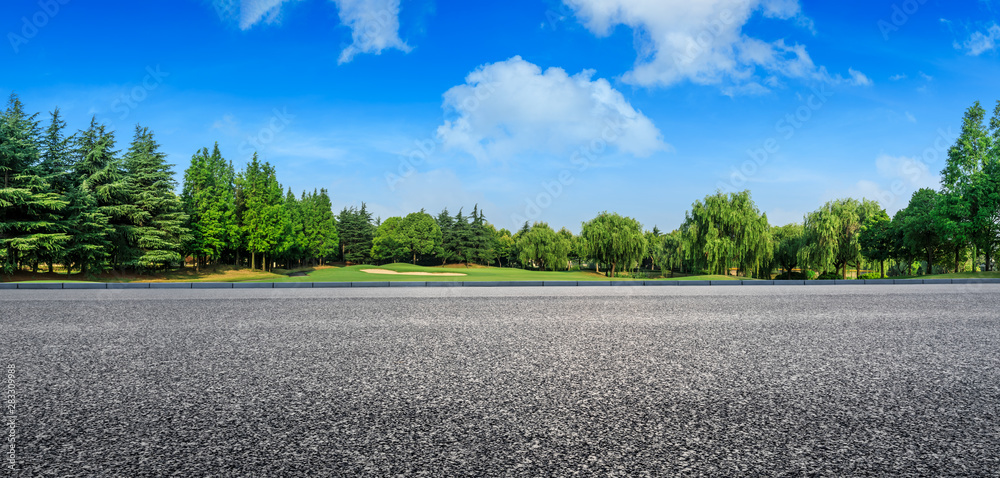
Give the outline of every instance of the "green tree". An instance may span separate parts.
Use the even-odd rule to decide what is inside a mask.
[[[500,267],[502,268],[505,260],[509,264],[511,262],[516,260],[516,249],[515,242],[510,232],[506,229],[503,228],[495,232],[496,258]]]
[[[372,242],[371,256],[376,259],[382,260],[397,261],[406,256],[409,251],[406,247],[404,235],[404,222],[403,218],[394,216],[382,221],[375,232]]]
[[[932,189],[924,188],[914,192],[906,209],[907,211],[903,225],[903,240],[909,250],[922,252],[927,262],[924,274],[931,274],[934,258],[942,241],[934,222],[934,210],[937,204],[939,197],[938,193]]]
[[[314,190],[312,194],[303,199],[306,242],[306,250],[316,263],[323,266],[327,258],[335,254],[340,240],[337,222],[332,210],[332,203],[327,190],[323,187],[318,193]]]
[[[402,248],[412,259],[412,263],[416,264],[418,255],[427,255],[431,254],[440,247],[442,236],[441,230],[433,217],[423,211],[408,214],[401,222],[399,229],[399,238]]]
[[[609,213],[605,211],[590,221],[583,223],[581,234],[587,246],[586,256],[596,261],[610,266],[610,276],[614,277],[617,270],[630,269],[637,266],[646,253],[646,240],[639,222],[632,218],[620,216],[616,213]]]
[[[728,274],[731,267],[735,267],[744,274],[759,277],[767,277],[771,274],[769,268],[773,254],[771,231],[766,215],[761,213],[751,199],[749,191],[727,194],[721,192],[705,198],[704,202],[696,201],[687,216],[682,229],[695,265],[708,270],[711,274]]]
[[[670,233],[656,236],[655,240],[655,263],[663,270],[675,270],[684,271],[684,263],[688,250],[686,242],[682,233],[680,230],[675,230]]]
[[[188,221],[181,198],[174,192],[177,185],[173,177],[172,165],[166,163],[166,155],[160,151],[152,132],[147,128],[137,126],[133,140],[124,157],[124,169],[133,192],[135,212],[130,218],[133,226],[129,241],[135,244],[136,256],[129,262],[132,266],[141,269],[155,269],[181,263],[183,259],[180,252],[189,230],[185,226]]]
[[[194,256],[196,268],[207,262],[214,262],[221,259],[225,251],[239,249],[240,226],[237,215],[235,175],[232,164],[223,158],[216,142],[211,154],[205,147],[192,157],[191,164],[184,174],[182,197],[185,212],[189,219],[187,227],[189,231],[184,247],[185,252]]]
[[[944,199],[943,213],[939,214],[939,225],[943,227],[948,237],[958,241],[963,239],[972,242],[975,248],[985,251],[987,271],[991,266],[991,252],[996,241],[995,226],[991,226],[990,191],[981,189],[991,184],[984,171],[989,164],[1000,161],[1000,101],[998,101],[992,118],[988,125],[985,120],[986,111],[977,100],[964,114],[962,130],[954,145],[949,149],[947,162],[941,173],[943,192],[949,196]],[[979,253],[974,253],[974,270]]]
[[[260,163],[255,153],[242,174],[242,179],[245,184],[245,211],[243,215],[243,232],[247,239],[248,250],[251,254],[251,269],[255,269],[256,254],[262,254],[262,270],[268,270],[267,255],[276,252],[281,235],[284,230],[284,203],[281,185],[277,182],[274,168],[268,162]]]
[[[862,255],[870,261],[880,265],[880,274],[882,278],[886,278],[885,267],[885,262],[893,257],[893,232],[891,227],[892,221],[884,210],[874,216],[867,222],[863,225],[858,239]]]
[[[803,245],[804,227],[800,224],[794,223],[772,228],[772,235],[774,242],[774,264],[789,276],[798,265],[798,254]]]
[[[846,279],[847,269],[852,262],[858,270],[862,260],[862,250],[860,240],[861,229],[870,219],[876,217],[882,209],[877,203],[864,199],[860,201],[850,198],[829,201],[818,210],[806,216],[804,227],[803,245],[799,253],[799,263],[805,267],[816,267],[825,272],[836,272]]]
[[[566,240],[549,227],[546,223],[537,222],[532,225],[530,229],[519,236],[517,240],[517,245],[519,252],[519,259],[524,266],[532,265],[542,269],[555,269],[557,265],[566,263],[569,246]]]
[[[343,259],[347,262],[354,263],[364,263],[370,258],[373,245],[373,238],[375,234],[375,227],[372,223],[372,215],[366,208],[366,204],[362,203],[360,210],[354,207],[344,208],[337,218],[339,229],[340,246]]]
[[[39,160],[39,129],[34,115],[27,115],[17,95],[11,95],[7,108],[0,116],[0,272],[11,274],[25,263],[32,263],[32,270],[37,270],[38,262],[59,254],[69,240],[63,223],[61,214],[68,204],[59,194],[50,190],[50,186],[40,174],[36,167]]]

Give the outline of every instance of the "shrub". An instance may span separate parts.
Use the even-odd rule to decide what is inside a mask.
[[[838,280],[842,279],[842,276],[836,273],[826,272],[827,273],[820,274],[818,278],[820,280]]]
[[[880,279],[882,278],[880,273],[876,272],[871,272],[863,275],[859,277],[861,278],[859,279],[871,280],[876,279]]]
[[[804,271],[806,272],[799,272],[783,273],[776,276],[774,280],[812,280],[816,278],[816,272],[809,270]]]

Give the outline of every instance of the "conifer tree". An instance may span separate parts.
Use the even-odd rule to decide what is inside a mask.
[[[25,113],[22,103],[16,95],[11,95],[7,108],[0,116],[0,272],[11,274],[25,264],[31,264],[36,271],[38,262],[58,254],[69,239],[61,223],[61,213],[67,205],[58,193],[51,191],[50,186],[39,173],[39,133],[36,116]]]
[[[166,162],[166,155],[160,151],[152,132],[147,128],[137,126],[132,143],[124,158],[124,168],[132,194],[135,211],[131,218],[132,234],[129,238],[129,249],[135,251],[135,256],[127,263],[139,269],[158,269],[182,262],[180,251],[188,230],[185,226],[187,219],[181,199],[174,191],[176,186],[171,165]]]

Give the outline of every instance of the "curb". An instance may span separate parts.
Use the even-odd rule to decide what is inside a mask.
[[[1000,279],[995,278],[973,279],[877,279],[855,280],[671,280],[619,281],[490,281],[366,282],[194,282],[152,282],[126,283],[70,282],[65,283],[53,282],[0,283],[0,290],[109,289],[252,289],[265,288],[269,289],[300,288],[382,288],[459,287],[629,287],[656,286],[766,286],[853,285],[941,285],[1000,284]]]

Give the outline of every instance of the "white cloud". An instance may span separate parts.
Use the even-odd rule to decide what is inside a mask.
[[[213,0],[213,4],[221,20],[236,22],[241,30],[248,30],[259,23],[272,23],[276,21],[280,12],[282,5],[293,0]]]
[[[855,86],[871,86],[874,82],[864,74],[850,67],[848,71],[851,78],[850,83]]]
[[[827,191],[828,198],[843,197],[865,198],[878,201],[891,214],[907,206],[909,199],[915,191],[924,188],[938,189],[940,185],[940,176],[936,173],[931,172],[927,164],[915,157],[895,156],[881,154],[876,158],[875,167],[880,180],[876,181],[866,179],[859,181],[845,191]]]
[[[352,37],[353,43],[344,49],[337,62],[341,64],[351,61],[357,53],[369,53],[380,54],[383,50],[392,48],[407,52],[412,49],[399,38],[399,24],[400,0],[334,0],[339,9],[341,21],[352,29]]]
[[[399,36],[399,24],[400,0],[331,0],[337,5],[341,22],[352,30],[352,43],[341,52],[338,63],[342,64],[350,61],[359,53],[381,54],[383,50],[394,48],[408,53],[412,49]],[[221,19],[236,22],[241,30],[248,30],[260,23],[273,23],[277,21],[283,5],[296,0],[213,0],[213,4]]]
[[[917,119],[916,118],[913,114],[906,110],[905,114],[905,118],[909,121],[913,123],[917,123]]]
[[[580,21],[596,35],[607,36],[614,26],[621,24],[631,27],[635,32],[638,57],[633,69],[623,77],[627,83],[643,86],[669,86],[685,81],[701,84],[726,84],[723,88],[733,92],[760,93],[768,90],[760,78],[776,75],[792,78],[811,79],[836,83],[851,81],[829,75],[824,68],[815,65],[803,45],[786,43],[783,39],[766,41],[743,34],[742,28],[758,11],[765,17],[780,20],[792,20],[811,29],[811,22],[803,16],[798,0],[707,0],[694,2],[687,0],[564,0],[576,13]]]
[[[891,81],[897,81],[902,80],[907,78],[907,74],[895,74],[897,75],[893,75],[889,78],[890,80]]]
[[[482,66],[468,75],[464,84],[449,89],[444,95],[444,109],[453,117],[438,128],[437,133],[445,148],[465,151],[481,161],[496,160],[510,160],[523,153],[567,154],[585,147],[599,156],[605,148],[615,148],[621,152],[641,157],[670,149],[651,120],[636,110],[604,79],[592,79],[593,70],[585,70],[570,77],[562,68],[549,68],[543,72],[539,67],[516,56],[508,60]]]
[[[955,42],[955,49],[965,50],[968,55],[973,56],[981,55],[982,53],[996,49],[999,41],[1000,43],[1000,25],[993,23],[983,32],[978,31],[973,32],[967,40],[961,43]]]

